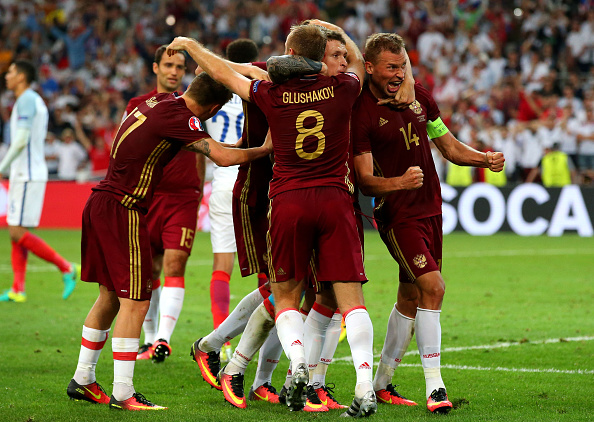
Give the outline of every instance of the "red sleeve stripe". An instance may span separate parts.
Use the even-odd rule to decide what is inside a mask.
[[[81,345],[91,350],[102,350],[108,338],[108,334],[106,332],[106,336],[104,341],[98,342],[93,342],[88,340],[83,337],[82,336]]]
[[[127,361],[135,361],[137,358],[137,352],[113,352],[113,358],[114,360]]]

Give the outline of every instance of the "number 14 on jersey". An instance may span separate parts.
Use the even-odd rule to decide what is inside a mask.
[[[405,142],[407,150],[410,150],[410,146],[413,142],[416,146],[419,146],[419,138],[416,133],[412,133],[411,137],[412,125],[409,121],[408,125],[407,130],[408,128],[408,134],[405,130],[405,128],[400,128],[401,133],[402,132]]]

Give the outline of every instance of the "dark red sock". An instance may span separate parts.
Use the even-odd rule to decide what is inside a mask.
[[[43,240],[35,235],[28,232],[18,241],[19,245],[27,249],[40,258],[57,266],[60,270],[63,273],[71,271],[71,264],[61,256]]]
[[[11,262],[14,276],[12,290],[17,293],[24,292],[25,288],[25,278],[27,262],[28,253],[27,249],[17,244],[16,242],[12,241]]]
[[[215,329],[224,321],[229,314],[230,292],[229,282],[230,280],[230,275],[223,271],[214,271],[211,279],[210,286],[211,308],[213,319],[213,325]]]

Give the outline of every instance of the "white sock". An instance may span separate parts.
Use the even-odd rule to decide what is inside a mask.
[[[144,344],[153,344],[157,340],[158,322],[159,305],[160,301],[161,287],[160,285],[157,289],[152,290],[152,294],[150,302],[149,310],[148,310],[143,323],[144,339]]]
[[[136,355],[139,348],[139,338],[113,338],[112,340],[112,345],[114,364],[114,369],[113,396],[116,400],[121,401],[128,399],[135,393],[133,382],[134,368],[136,360]]]
[[[185,292],[185,288],[179,287],[172,287],[164,286],[161,293],[160,306],[160,320],[158,333],[156,340],[163,339],[170,343],[171,338],[183,306]]]
[[[349,343],[356,372],[357,383],[355,389],[355,396],[361,398],[369,391],[373,389],[372,381],[373,361],[373,326],[366,308],[356,308],[345,314],[345,322],[347,335],[347,339]]]
[[[95,370],[100,355],[108,336],[109,330],[99,330],[87,327],[83,325],[81,345],[77,367],[73,378],[79,385],[87,385],[96,381]]]
[[[274,326],[274,321],[266,309],[264,304],[260,304],[252,314],[247,324],[243,334],[225,371],[226,374],[235,374],[239,373],[244,374],[248,364],[253,358],[268,337],[270,331]]]
[[[287,390],[290,386],[292,381],[292,377],[291,362],[289,362],[289,367],[287,371],[286,377],[283,385]]]
[[[379,365],[373,382],[375,391],[385,389],[388,384],[392,383],[392,380],[395,368],[399,365],[409,345],[413,335],[415,322],[414,318],[410,318],[403,315],[397,310],[395,304],[389,317],[386,334]]]
[[[432,310],[417,308],[416,324],[416,338],[426,381],[426,399],[436,389],[441,388],[445,388],[441,375],[440,370],[441,329],[440,324],[440,310]]]
[[[276,322],[277,332],[284,351],[287,356],[291,361],[292,373],[296,370],[297,366],[301,364],[308,364],[305,357],[304,340],[304,331],[303,320],[299,311],[296,309],[287,308],[277,313]]]
[[[313,378],[314,372],[319,362],[326,334],[327,328],[332,318],[333,312],[315,303],[314,304],[307,317],[304,324],[304,338],[308,339],[305,345],[305,355],[308,363],[310,378],[310,384],[313,384]]]
[[[329,364],[331,363],[339,341],[341,331],[342,315],[336,311],[333,316],[327,328],[325,338],[320,357],[320,361],[314,372],[313,383],[319,385],[319,387],[324,386],[326,383],[325,379]]]
[[[264,298],[258,288],[244,297],[233,310],[227,318],[213,331],[202,339],[198,347],[205,353],[215,351],[220,352],[222,345],[240,334],[245,328],[250,317],[255,309],[261,304]]]
[[[268,337],[260,349],[257,370],[253,384],[253,388],[255,389],[266,383],[272,384],[272,375],[279,361],[279,359],[283,349],[277,334],[277,330],[275,325],[270,332]]]

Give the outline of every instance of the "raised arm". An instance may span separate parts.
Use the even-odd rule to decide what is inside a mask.
[[[420,188],[423,184],[423,171],[419,166],[409,167],[402,176],[388,178],[373,176],[373,158],[371,152],[354,156],[354,162],[355,170],[359,187],[362,193],[367,196],[385,196],[399,190],[412,190]]]
[[[198,65],[214,79],[222,84],[248,102],[249,98],[251,80],[233,70],[226,62],[225,60],[210,51],[194,39],[183,37],[176,37],[172,43],[167,48],[167,52],[170,56],[177,51],[184,50],[195,60]]]
[[[243,149],[239,148],[227,148],[220,143],[210,138],[206,138],[184,147],[186,149],[190,151],[202,154],[210,158],[213,162],[219,166],[226,167],[246,163],[268,155],[272,150],[271,144],[265,144],[259,147]]]

